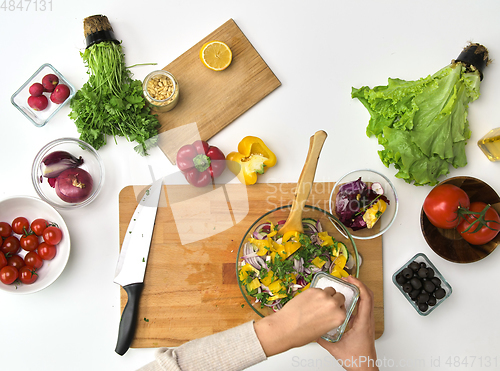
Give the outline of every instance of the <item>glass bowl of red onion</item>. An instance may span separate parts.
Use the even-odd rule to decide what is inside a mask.
[[[99,194],[104,181],[104,167],[100,156],[92,146],[82,140],[74,138],[62,138],[53,141],[44,146],[35,157],[32,167],[32,182],[35,189],[40,198],[54,207],[60,209],[72,209],[82,207],[91,203]]]
[[[291,204],[268,211],[258,218],[248,229],[241,241],[237,255],[236,267],[239,287],[247,303],[259,316],[264,317],[282,308],[288,301],[308,288],[315,274],[319,272],[325,272],[339,278],[349,276],[359,277],[359,256],[355,242],[347,229],[335,216],[324,210],[314,206],[306,205],[302,213],[303,233],[291,232],[282,235],[278,232],[290,213]]]
[[[372,239],[380,236],[388,230],[394,222],[398,211],[398,198],[396,190],[391,181],[384,175],[376,171],[368,169],[361,169],[352,171],[342,176],[336,183],[334,188],[331,193],[329,203],[330,213],[334,214],[347,228],[354,239]]]

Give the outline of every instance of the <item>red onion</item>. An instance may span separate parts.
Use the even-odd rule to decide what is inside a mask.
[[[91,194],[93,186],[93,181],[91,175],[83,169],[77,168],[72,168],[64,171],[58,176],[55,187],[56,193],[63,201],[73,203],[81,202],[87,199]]]
[[[55,178],[64,171],[71,168],[75,168],[81,166],[84,162],[82,157],[77,158],[69,153],[64,151],[55,151],[45,156],[41,162],[40,167],[42,173],[44,177],[49,178]]]

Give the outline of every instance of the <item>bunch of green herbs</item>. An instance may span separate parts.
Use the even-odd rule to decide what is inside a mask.
[[[155,115],[151,114],[142,92],[142,81],[134,80],[130,71],[125,65],[124,56],[121,45],[117,43],[104,41],[93,45],[80,54],[88,70],[89,79],[75,95],[70,104],[72,111],[69,116],[75,121],[81,139],[98,149],[107,143],[107,136],[113,136],[116,143],[116,136],[124,137],[129,141],[139,143],[134,149],[142,155],[148,155],[147,151],[157,143],[159,123]]]

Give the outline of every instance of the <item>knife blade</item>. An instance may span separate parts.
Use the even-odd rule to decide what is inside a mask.
[[[142,197],[130,221],[121,249],[115,273],[114,282],[123,287],[127,294],[127,302],[122,313],[115,352],[121,355],[125,354],[129,348],[134,336],[137,323],[137,316],[139,304],[139,300],[144,286],[144,279],[147,263],[156,217],[158,205],[162,187],[163,179],[159,179],[152,184]]]

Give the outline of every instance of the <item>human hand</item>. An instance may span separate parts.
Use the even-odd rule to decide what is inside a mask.
[[[309,288],[295,297],[289,302],[279,311],[258,321],[254,325],[259,340],[267,356],[277,354],[292,348],[304,345],[316,340],[320,336],[343,323],[346,317],[345,298],[341,293],[337,293],[331,286],[324,289],[314,288]]]
[[[375,365],[377,359],[374,341],[375,337],[374,303],[373,292],[359,280],[350,276],[345,280],[356,285],[360,290],[357,313],[352,317],[350,322],[351,326],[350,330],[345,333],[339,342],[335,343],[331,343],[321,338],[316,341],[338,360],[341,360],[344,368],[348,370],[379,370]],[[358,362],[361,358],[367,361],[362,364]],[[351,362],[358,359],[357,363]],[[345,365],[353,365],[349,368]]]

